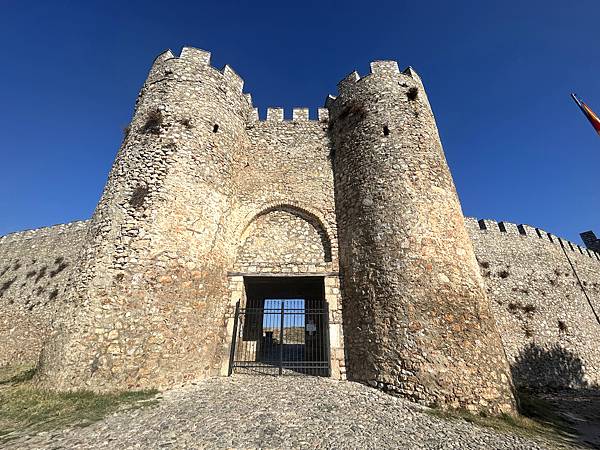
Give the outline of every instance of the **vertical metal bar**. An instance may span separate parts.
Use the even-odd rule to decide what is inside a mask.
[[[230,352],[230,358],[229,363],[228,376],[232,375],[235,356],[237,336],[238,322],[239,318],[240,306],[240,299],[236,304],[234,324],[232,336],[232,342]]]
[[[320,304],[320,301],[314,300],[313,303],[314,313],[313,315],[316,329],[314,341],[312,362],[311,373],[314,377],[315,376],[319,375],[319,371],[318,366],[322,358],[322,323],[321,321],[322,319],[319,308]]]
[[[304,306],[304,300],[296,300],[298,310],[296,312],[298,313],[296,318],[297,318],[295,325],[298,338],[296,349],[296,357],[295,366],[303,366],[303,352],[305,348],[305,339],[306,341],[305,332],[303,311],[302,309]],[[302,374],[302,369],[297,370]]]
[[[251,333],[249,329],[249,322],[251,319],[247,308],[243,308],[240,312],[240,325],[242,328],[239,332],[239,341],[242,345],[241,349],[242,351],[237,353],[241,355],[240,357],[244,363],[244,367],[246,367],[249,359],[247,355],[248,353],[249,343],[248,338],[251,337]],[[249,335],[245,334],[248,333]]]
[[[312,350],[312,346],[314,339],[314,332],[308,331],[306,338],[306,344],[304,347],[304,367],[305,365],[304,374],[306,375],[310,375],[310,363]],[[308,298],[304,300],[304,323],[307,324],[313,320],[311,315],[312,305],[312,300]]]
[[[305,310],[305,305],[306,299],[301,299],[298,303],[299,312],[298,321],[298,327],[300,331],[301,342],[298,347],[298,354],[297,358],[298,360],[297,365],[301,366],[305,365],[304,359],[305,361],[306,341],[306,333]],[[303,369],[299,369],[299,373],[303,373]]]
[[[242,325],[242,329],[239,334],[240,342],[242,345],[240,355],[241,353],[241,358],[244,363],[243,367],[245,367],[245,373],[247,373],[247,367],[246,369],[248,359],[247,355],[248,349],[248,341],[245,340],[244,337],[248,338],[249,337],[244,335],[249,331],[249,326],[248,324],[251,319],[251,316],[249,320],[249,312],[248,308],[245,308],[240,312],[241,316],[240,324]]]
[[[293,349],[291,360],[292,360],[292,367],[296,367],[298,364],[297,362],[299,358],[299,328],[297,322],[297,316],[298,300],[294,300],[290,303],[292,303],[293,313],[292,318],[292,324],[291,331],[293,334],[293,345],[292,349]]]
[[[311,375],[310,363],[313,343],[314,339],[314,332],[309,331],[307,334],[307,338],[304,349],[304,354],[303,363],[305,367],[303,373],[306,375]],[[314,322],[311,315],[312,304],[312,300],[307,298],[304,305],[304,312],[305,328],[309,323]]]
[[[321,304],[321,300],[314,299],[313,302],[313,313],[312,315],[316,330],[315,333],[315,337],[313,341],[312,361],[311,368],[311,374],[316,377],[319,373],[318,365],[321,359],[321,343],[322,333],[321,314],[320,310]]]
[[[281,299],[281,309],[280,332],[280,346],[279,375],[281,376],[283,372],[283,351],[284,329],[284,319],[285,301]]]
[[[251,309],[248,313],[247,309],[246,319],[250,324],[246,326],[249,330],[250,334],[247,338],[246,345],[248,355],[246,360],[252,363],[256,360],[256,318],[256,309]]]
[[[316,309],[315,320],[317,329],[315,337],[315,342],[316,346],[315,353],[315,360],[313,364],[312,372],[314,376],[320,375],[320,371],[319,366],[323,358],[323,327],[322,314],[318,308],[314,308]],[[315,300],[315,305],[320,306],[321,302],[317,303]]]
[[[324,330],[324,352],[327,359],[327,371],[326,376],[331,377],[331,361],[330,348],[329,325],[329,310],[328,303],[324,301],[323,303],[324,309],[324,325],[325,323]]]

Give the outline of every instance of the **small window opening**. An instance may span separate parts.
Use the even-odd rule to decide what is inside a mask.
[[[384,136],[388,136],[390,132],[389,127],[386,125],[384,125],[383,128],[383,132]]]
[[[213,133],[217,133],[219,128],[219,125],[218,124],[214,124],[213,129]]]
[[[407,96],[409,100],[413,101],[417,98],[418,92],[418,88],[414,87],[411,87],[407,92]]]

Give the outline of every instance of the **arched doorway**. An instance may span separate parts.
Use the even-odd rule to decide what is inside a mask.
[[[300,374],[330,376],[331,370],[329,335],[329,310],[326,300],[325,277],[331,273],[332,254],[330,237],[317,217],[303,209],[288,205],[278,205],[266,209],[254,216],[242,233],[234,270],[235,275],[242,282],[243,290],[237,305],[232,334],[229,373],[255,373],[296,375]]]

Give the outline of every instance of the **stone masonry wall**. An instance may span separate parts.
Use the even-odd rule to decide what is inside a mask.
[[[295,264],[287,264],[286,272],[325,272],[337,270],[337,238],[333,192],[333,177],[329,158],[329,146],[327,134],[327,115],[321,110],[319,120],[308,120],[308,109],[294,109],[294,120],[283,120],[283,109],[269,108],[266,121],[258,120],[256,109],[247,126],[250,144],[238,162],[238,167],[233,180],[236,202],[237,236],[236,248],[244,248],[249,245],[248,238],[258,232],[257,227],[262,228],[259,239],[269,239],[278,247],[287,245],[302,248],[301,244],[312,235],[314,241],[320,241],[320,249],[311,250],[323,252],[321,257],[299,255],[307,249],[295,254]],[[243,255],[238,254],[237,268],[242,271],[253,272],[252,265],[244,264]],[[264,251],[276,251],[281,253],[277,263],[284,263],[283,251],[264,247]],[[283,236],[274,234],[288,233],[288,242],[284,242]],[[257,255],[253,258],[263,258],[267,255]]]
[[[100,201],[90,221],[19,233],[0,238],[0,314],[0,363],[36,361],[43,346],[36,382],[47,388],[103,390],[173,386],[178,383],[226,372],[235,303],[244,297],[244,276],[315,276],[324,278],[326,300],[330,306],[330,340],[334,377],[348,377],[424,402],[496,412],[511,410],[514,406],[505,348],[516,381],[523,385],[559,384],[570,385],[598,382],[598,255],[530,227],[467,221],[468,235],[423,84],[412,68],[401,73],[394,61],[375,61],[367,77],[352,73],[338,84],[339,93],[311,121],[307,108],[295,108],[287,121],[281,108],[268,108],[266,120],[260,120],[240,77],[228,65],[219,71],[210,65],[210,53],[185,47],[178,58],[168,51],[158,56],[140,93],[130,127],[119,150]]]
[[[60,321],[44,351],[36,382],[56,388],[84,387],[99,390],[137,387],[166,386],[219,373],[227,356],[228,340],[226,323],[230,308],[230,278],[245,231],[269,211],[290,210],[320,230],[327,248],[327,257],[318,263],[298,265],[298,271],[330,274],[337,263],[337,252],[331,168],[327,156],[326,114],[322,112],[319,120],[308,120],[307,110],[295,110],[293,121],[284,121],[279,109],[269,109],[267,121],[258,121],[249,95],[242,92],[243,82],[227,65],[220,71],[210,66],[210,53],[185,47],[178,58],[168,51],[157,57],[138,99],[132,123],[113,166],[103,195],[91,221],[89,239],[70,294],[76,307]],[[285,273],[278,265],[273,272]],[[257,264],[246,264],[248,270]]]
[[[530,226],[468,218],[466,222],[492,303],[492,308],[512,370],[514,383],[518,386],[540,389],[559,387],[578,387],[588,384],[600,384],[600,378],[600,311],[600,255],[541,230]]]
[[[37,363],[43,342],[48,338],[52,322],[57,312],[65,307],[65,298],[64,293],[87,233],[88,221],[83,221],[9,234],[0,238],[0,366],[11,364],[21,364],[32,365]]]
[[[296,273],[300,271],[300,266],[315,273],[318,267],[323,268],[326,263],[326,255],[331,259],[328,239],[321,230],[302,217],[290,211],[280,209],[262,215],[253,221],[246,232],[247,236],[238,252],[237,265],[233,268],[246,269],[245,272],[267,272],[274,273],[279,269],[284,273]]]
[[[580,386],[600,383],[600,326],[594,313],[600,310],[600,255],[575,244],[530,226],[466,218],[466,223],[492,303],[492,308],[513,372],[515,385],[535,388]],[[3,344],[0,348],[0,364],[35,364],[44,340],[48,338],[52,322],[65,306],[64,293],[78,255],[85,240],[88,221],[84,221],[10,234],[0,238],[0,337]],[[322,258],[321,238],[311,224],[288,212],[277,211],[273,213],[276,225],[289,220],[292,232],[306,241],[299,254],[310,260]],[[273,249],[272,241],[255,247],[258,257],[243,245],[239,250],[251,264],[260,267],[262,261],[271,261],[258,271],[274,272],[278,257],[261,258],[261,252]],[[232,276],[229,290],[232,296],[229,302],[234,305],[243,295],[243,276]],[[337,306],[339,285],[337,276],[327,276],[326,283],[330,306]],[[271,220],[268,214],[256,220],[255,229],[259,230]],[[340,340],[341,328],[332,327],[332,345]],[[247,239],[252,246],[257,244],[255,233],[250,232]],[[288,242],[292,249],[279,255],[283,258],[294,251],[295,245]],[[340,324],[341,305],[333,312]],[[284,234],[280,238],[288,241],[287,227],[280,227]],[[298,266],[301,270],[307,260],[302,260]]]

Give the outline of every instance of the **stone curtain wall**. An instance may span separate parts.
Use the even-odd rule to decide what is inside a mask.
[[[0,238],[0,367],[9,364],[36,364],[43,343],[48,337],[52,320],[57,312],[65,307],[65,289],[86,236],[88,222],[83,221],[9,234]]]
[[[574,387],[600,383],[600,324],[595,314],[600,314],[600,255],[541,230],[529,226],[467,218],[466,224],[474,244],[476,254],[492,303],[492,307],[512,369],[515,385],[535,388]]]
[[[10,235],[1,239],[0,286],[5,360],[35,361],[42,341],[46,340],[35,381],[47,388],[103,390],[162,387],[221,373],[226,366],[235,301],[243,297],[243,275],[311,275],[324,277],[326,299],[330,305],[331,339],[334,375],[344,378],[344,342],[349,363],[348,377],[424,402],[498,412],[513,409],[509,369],[495,323],[499,326],[517,380],[535,380],[536,365],[520,361],[541,360],[540,346],[576,366],[579,358],[583,381],[596,381],[596,333],[589,303],[598,303],[597,261],[565,241],[568,259],[557,241],[525,227],[526,237],[505,226],[481,231],[467,220],[483,273],[478,267],[423,85],[412,68],[400,74],[396,62],[372,62],[372,73],[361,79],[355,72],[339,83],[339,98],[331,98],[312,120],[306,108],[295,108],[289,119],[280,108],[268,108],[266,120],[260,120],[240,77],[228,65],[219,71],[210,65],[210,53],[185,47],[178,58],[168,51],[157,57],[136,103],[134,115],[110,173],[103,195],[90,222]],[[487,283],[496,320],[492,317],[483,279]]]
[[[411,68],[400,74],[396,61],[376,61],[371,64],[371,74],[362,78],[355,72],[338,84],[339,97],[328,99],[330,119],[343,296],[344,329],[349,379],[364,382],[423,403],[495,413],[515,411],[508,365],[467,233],[453,182],[442,149],[433,115],[420,79]]]
[[[589,298],[596,312],[600,312],[600,255],[577,245],[548,234],[536,228],[485,220],[480,223],[475,219],[467,218],[466,223],[492,303],[492,308],[513,371],[515,385],[539,388],[600,383],[600,327],[585,295]],[[0,348],[0,364],[33,364],[37,361],[43,341],[47,339],[52,321],[64,308],[64,291],[86,236],[88,222],[84,221],[10,234],[0,238],[0,338],[3,344]],[[326,295],[332,309],[332,356],[341,338],[341,328],[334,325],[341,322],[341,304],[338,309],[339,283],[337,276],[327,276],[326,281]],[[309,222],[298,223],[299,217],[287,211],[275,211],[259,218],[265,231],[269,214],[286,218],[309,234],[296,233],[297,237],[311,237],[305,243],[310,247],[321,243],[319,235]],[[230,290],[232,305],[243,296],[243,276],[232,276]],[[259,268],[262,257],[252,256],[247,259]],[[343,347],[339,343],[337,364],[343,364]],[[261,270],[278,271],[271,262]],[[320,257],[325,253],[319,249],[313,255]],[[248,250],[241,250],[240,254],[249,255]],[[268,242],[264,250],[272,247]],[[562,250],[561,240],[567,253]]]

